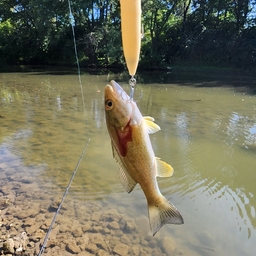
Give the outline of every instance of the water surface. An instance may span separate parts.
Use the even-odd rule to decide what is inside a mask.
[[[158,179],[161,192],[179,209],[186,223],[181,226],[165,225],[155,237],[171,237],[178,248],[175,255],[255,255],[256,227],[256,170],[256,96],[244,87],[232,87],[226,79],[224,85],[217,77],[205,79],[205,74],[200,81],[182,79],[158,83],[151,77],[141,78],[141,81],[151,81],[138,84],[136,93],[143,89],[143,98],[137,103],[142,113],[153,117],[162,130],[151,136],[152,144],[156,155],[172,165],[175,171],[173,177]],[[86,142],[90,139],[87,150],[70,189],[68,200],[103,202],[109,208],[116,208],[120,214],[136,221],[139,232],[136,237],[151,234],[146,219],[147,215],[146,200],[138,185],[131,194],[127,194],[120,184],[118,176],[118,166],[112,158],[112,154],[104,118],[103,94],[105,85],[109,80],[114,79],[122,85],[127,84],[127,79],[120,75],[95,75],[83,74],[82,78],[85,106],[83,103],[77,75],[73,74],[44,72],[32,73],[0,73],[0,167],[10,175],[15,175],[14,169],[20,174],[35,176],[39,187],[49,183],[48,189],[54,192],[60,198],[66,187]],[[10,166],[16,166],[9,174]],[[98,210],[104,212],[104,207]]]

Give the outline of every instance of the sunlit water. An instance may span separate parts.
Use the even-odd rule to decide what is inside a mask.
[[[152,144],[156,155],[171,164],[175,171],[173,177],[159,179],[160,190],[179,209],[186,223],[181,226],[165,225],[156,236],[171,236],[184,255],[255,255],[256,249],[256,119],[256,96],[238,88],[219,86],[210,83],[208,78],[208,83],[182,82],[157,83],[153,80],[149,83],[138,84],[136,94],[143,90],[143,96],[138,105],[142,113],[153,117],[162,130],[151,136]],[[85,201],[90,200],[105,201],[108,206],[115,208],[126,217],[135,219],[141,234],[149,234],[149,223],[141,221],[147,214],[147,207],[145,198],[138,185],[130,195],[121,186],[118,176],[118,166],[112,158],[109,136],[105,125],[103,100],[104,87],[109,80],[115,79],[122,85],[127,84],[127,80],[117,75],[82,75],[85,104],[83,107],[81,92],[77,75],[73,74],[45,73],[0,73],[0,164],[6,167],[15,165],[18,172],[37,177],[39,186],[50,183],[52,191],[64,192],[86,142],[90,139],[86,152],[70,189],[68,197]]]

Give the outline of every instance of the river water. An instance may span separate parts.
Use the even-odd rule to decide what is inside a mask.
[[[150,242],[143,244],[153,249],[156,254],[161,238],[170,237],[175,245],[173,251],[169,252],[161,244],[163,255],[255,255],[256,249],[256,96],[250,88],[245,87],[248,81],[256,86],[255,79],[241,76],[220,78],[216,75],[208,76],[199,72],[196,76],[165,74],[165,76],[150,73],[140,75],[135,97],[143,90],[142,99],[137,103],[143,115],[154,117],[161,130],[150,137],[156,155],[174,167],[174,175],[170,178],[158,178],[160,191],[178,208],[184,218],[185,224],[180,226],[166,225],[151,239],[156,239],[157,243]],[[32,178],[40,194],[46,187],[60,201],[85,144],[89,141],[86,151],[69,191],[67,201],[81,202],[81,208],[88,202],[101,205],[92,214],[96,215],[114,208],[124,219],[135,220],[137,233],[129,235],[139,246],[143,245],[140,238],[151,234],[147,217],[147,203],[139,185],[128,195],[119,182],[118,173],[118,166],[113,159],[104,117],[104,88],[108,81],[114,79],[128,90],[128,76],[121,74],[82,74],[84,102],[83,106],[80,85],[76,74],[64,72],[32,72],[30,73],[0,73],[0,164],[1,172],[5,172],[9,187],[15,176]],[[84,214],[76,214],[76,221],[84,221]],[[9,194],[0,188],[1,201]],[[123,243],[131,246],[132,242],[123,239]],[[136,254],[129,251],[128,255]]]

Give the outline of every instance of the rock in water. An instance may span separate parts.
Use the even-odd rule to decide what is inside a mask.
[[[169,237],[165,237],[160,240],[160,242],[161,248],[164,253],[169,256],[173,255],[174,252],[176,248],[176,245],[174,241]]]
[[[125,256],[128,255],[128,251],[129,247],[126,245],[122,243],[118,243],[114,248],[113,252],[121,256]]]
[[[10,239],[7,239],[7,241],[3,243],[3,250],[5,254],[9,254],[9,253],[13,254],[14,252],[14,240],[12,238],[8,238]]]

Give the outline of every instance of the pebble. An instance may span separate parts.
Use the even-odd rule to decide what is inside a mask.
[[[66,247],[67,251],[72,252],[70,253],[76,254],[80,252],[82,250],[76,245],[75,241],[72,241],[68,242],[68,243]]]
[[[97,213],[93,213],[91,217],[91,220],[94,221],[98,221],[100,218],[102,214],[101,212],[95,212]]]
[[[151,255],[159,255],[163,256],[166,254],[163,254],[161,250],[158,248],[156,248],[151,251]],[[175,255],[176,255],[176,254],[175,253]]]
[[[96,253],[98,250],[97,246],[95,244],[91,243],[87,245],[86,248],[87,251],[95,255],[96,255]]]
[[[80,237],[83,235],[83,232],[81,227],[80,227],[76,229],[72,232],[72,233],[75,238]]]
[[[12,185],[4,185],[6,186],[1,186],[0,191],[1,193],[5,195],[9,195],[10,194],[13,187]]]
[[[113,211],[103,213],[101,216],[100,220],[104,221],[105,222],[109,222],[114,221],[118,222],[119,221],[121,216],[120,215],[117,210],[111,210]]]
[[[34,232],[30,237],[31,240],[35,242],[39,242],[37,241],[39,240],[45,236],[45,232],[41,229],[37,229],[39,230],[35,230]]]
[[[148,245],[148,243],[143,236],[142,238],[141,236],[140,244],[146,246]]]
[[[126,222],[124,218],[121,218],[120,222],[119,220],[119,226],[121,230],[124,230],[126,225]]]
[[[129,247],[126,245],[122,243],[119,243],[114,247],[113,252],[121,256],[123,256],[128,255],[128,251]]]
[[[127,223],[126,224],[125,229],[126,231],[131,233],[136,231],[136,225],[134,220],[129,220],[125,222]]]
[[[6,242],[3,243],[3,250],[5,254],[14,253],[14,245],[15,247],[14,240],[12,238],[8,238]]]
[[[82,230],[83,232],[87,232],[92,230],[92,222],[89,221],[89,222],[82,226]]]
[[[139,256],[140,252],[140,247],[138,245],[134,245],[134,247],[133,245],[131,251],[132,253],[131,254],[135,256]]]
[[[98,253],[97,251],[97,256],[109,256],[109,253],[108,252],[101,249],[99,249]]]
[[[157,241],[153,240],[151,240],[148,242],[148,246],[152,248],[155,248],[157,245]]]
[[[78,252],[78,256],[95,256],[95,255],[90,253],[86,251],[84,251],[79,253]]]
[[[169,256],[173,255],[174,252],[176,248],[176,245],[172,238],[169,237],[165,237],[160,240],[160,245],[163,252],[166,253],[167,256]]]
[[[121,242],[128,245],[129,243],[130,245],[131,240],[130,239],[127,235],[123,235],[120,239]]]
[[[112,221],[114,222],[111,222],[107,224],[107,228],[111,230],[118,230],[119,229],[119,225],[116,221]]]
[[[80,199],[68,198],[65,202],[66,207],[61,210],[51,231],[50,236],[45,249],[44,255],[57,256],[66,256],[74,254],[80,256],[88,256],[92,255],[101,256],[106,256],[110,255],[121,256],[131,255],[135,256],[154,255],[172,255],[177,254],[178,250],[175,242],[171,237],[166,237],[147,235],[149,231],[148,218],[144,216],[140,216],[134,219],[120,213],[126,211],[120,207],[114,208],[106,199],[104,203],[90,201],[81,203]],[[0,255],[37,255],[51,224],[54,214],[57,209],[59,202],[56,200],[58,191],[53,191],[51,187],[39,188],[36,184],[36,178],[28,176],[17,175],[13,172],[11,182],[7,175],[5,176],[0,173],[3,178],[0,182],[0,195],[3,199],[0,210]]]
[[[148,256],[148,254],[144,251],[142,250],[139,255],[140,256]]]

